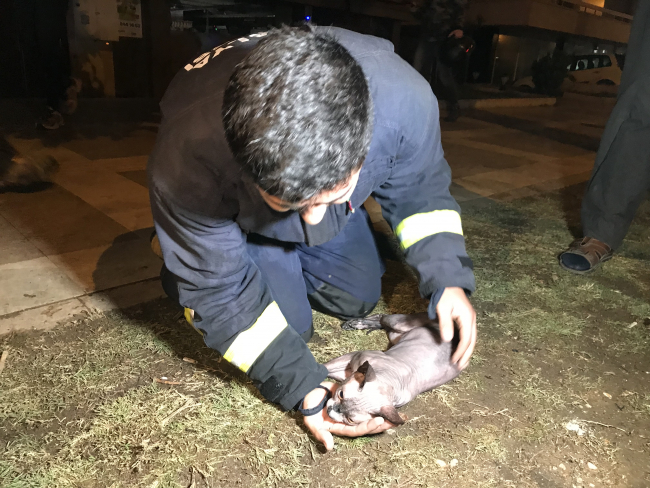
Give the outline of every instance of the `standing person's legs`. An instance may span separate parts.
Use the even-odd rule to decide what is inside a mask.
[[[448,113],[447,118],[448,121],[456,121],[460,115],[459,96],[459,92],[453,71],[453,68],[445,64],[438,58],[436,61],[436,78],[442,90],[443,98],[446,100]]]
[[[607,244],[613,249],[620,247],[638,208],[650,186],[650,122],[631,118],[622,124],[605,158],[594,173],[589,183],[583,200],[581,216],[584,236],[595,238]]]
[[[575,273],[585,273],[611,258],[614,249],[620,246],[628,230],[640,203],[650,187],[650,65],[647,54],[650,48],[650,2],[641,2],[635,15],[628,44],[627,57],[616,104],[605,127],[593,172],[583,199],[582,212],[583,239],[574,242],[569,249],[560,255],[560,266]]]
[[[377,248],[371,228],[371,223],[366,210],[362,206],[353,214],[341,233],[336,237],[323,245],[312,247],[298,245],[297,250],[301,263],[306,284],[309,301],[313,309],[346,320],[365,316],[373,310],[381,296],[381,277],[385,270]]]
[[[433,66],[435,55],[436,43],[430,40],[429,36],[421,35],[414,57],[413,66],[427,81],[432,82],[432,77]]]
[[[570,271],[577,273],[585,273],[611,258],[614,250],[619,247],[628,231],[635,214],[646,193],[650,188],[650,90],[644,86],[635,100],[630,101],[629,115],[619,127],[608,150],[601,162],[595,167],[582,202],[581,218],[584,238],[573,243],[569,249],[560,256],[560,265]]]

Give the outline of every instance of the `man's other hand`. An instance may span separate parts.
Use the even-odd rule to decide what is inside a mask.
[[[354,437],[380,433],[394,426],[389,422],[380,417],[377,417],[357,425],[348,425],[343,423],[337,422],[330,418],[325,407],[320,413],[310,416],[304,416],[304,423],[317,440],[321,442],[328,451],[334,449],[334,440],[332,434],[339,436]],[[318,405],[326,394],[324,390],[320,388],[316,388],[306,395],[303,401],[303,408],[312,408]],[[339,385],[331,382],[324,382],[320,385],[327,387],[334,395]]]
[[[444,342],[448,342],[453,339],[455,332],[455,323],[458,327],[460,336],[458,346],[454,354],[451,359],[452,363],[457,364],[462,371],[468,364],[475,346],[477,335],[476,314],[464,290],[458,287],[447,287],[443,293],[437,305],[436,309],[439,321],[441,337]]]
[[[462,29],[456,29],[451,32],[448,37],[452,37],[461,38],[463,37],[464,33]]]

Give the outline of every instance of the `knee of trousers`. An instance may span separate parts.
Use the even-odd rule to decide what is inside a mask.
[[[343,320],[348,320],[365,317],[375,308],[379,300],[379,296],[375,301],[369,302],[359,299],[348,292],[327,283],[323,283],[316,291],[308,295],[308,299],[313,309],[322,313],[336,317]]]

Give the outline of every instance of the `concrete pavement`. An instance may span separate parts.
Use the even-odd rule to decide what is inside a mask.
[[[149,241],[152,226],[145,172],[147,158],[155,140],[157,125],[156,107],[144,102],[137,111],[129,101],[93,101],[81,106],[79,114],[70,118],[67,125],[56,133],[40,133],[32,129],[34,112],[17,102],[0,104],[0,116],[9,141],[22,152],[47,152],[59,160],[61,168],[52,187],[37,193],[0,193],[0,334],[16,330],[48,328],[75,315],[126,307],[162,296],[158,275],[161,261],[150,252]],[[610,99],[570,95],[554,107],[500,108],[477,111],[453,124],[443,123],[443,146],[453,174],[452,192],[460,203],[483,198],[509,200],[550,191],[588,180],[598,139],[613,103]],[[370,205],[371,218],[378,223],[382,220],[378,209]]]

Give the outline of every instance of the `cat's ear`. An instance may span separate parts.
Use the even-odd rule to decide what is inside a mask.
[[[396,408],[392,405],[387,405],[380,408],[380,416],[386,420],[397,426],[398,425],[402,425],[405,421],[400,415]]]
[[[358,381],[360,390],[364,387],[366,383],[376,380],[376,374],[374,370],[368,361],[365,361],[357,370],[354,374],[355,379]]]

